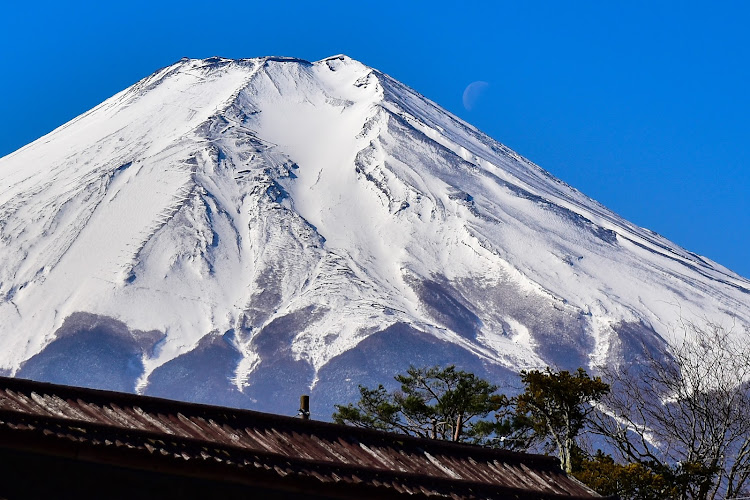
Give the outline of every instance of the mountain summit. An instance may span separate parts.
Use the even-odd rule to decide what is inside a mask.
[[[327,405],[353,399],[357,384],[384,382],[410,365],[455,363],[494,380],[528,367],[588,368],[629,359],[642,347],[666,342],[679,319],[699,317],[725,324],[750,322],[750,281],[625,220],[390,77],[343,55],[312,63],[289,58],[183,60],[164,68],[26,147],[0,159],[0,372],[16,376],[289,413],[299,394],[310,391],[322,417],[331,412]]]

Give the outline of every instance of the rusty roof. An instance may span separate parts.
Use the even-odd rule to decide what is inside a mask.
[[[179,473],[215,477],[241,484],[273,484],[280,481],[302,490],[325,492],[341,497],[392,497],[404,494],[414,497],[467,499],[482,498],[572,499],[598,497],[593,492],[561,471],[557,458],[495,450],[476,446],[409,437],[396,434],[251,411],[181,402],[137,395],[55,385],[19,379],[0,377],[0,448],[20,450],[34,449],[72,458],[113,463],[128,467],[149,467]]]

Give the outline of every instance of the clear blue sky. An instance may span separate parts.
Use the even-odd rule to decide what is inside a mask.
[[[184,57],[286,55],[315,60],[342,52],[397,78],[638,225],[653,229],[688,249],[708,257],[750,278],[750,124],[750,2],[577,1],[573,2],[502,1],[462,2],[401,0],[396,2],[172,1],[134,0],[126,2],[7,2],[0,9],[0,156],[10,153],[158,69]],[[462,98],[466,86],[475,81],[488,82],[467,111]]]

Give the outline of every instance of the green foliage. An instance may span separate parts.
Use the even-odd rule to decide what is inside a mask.
[[[336,423],[343,423],[360,427],[389,431],[401,430],[399,418],[400,408],[393,402],[393,398],[381,384],[375,389],[369,389],[359,385],[360,400],[356,407],[351,404],[346,406],[336,405],[337,411],[333,414],[333,418]]]
[[[605,454],[600,450],[592,458],[583,460],[573,473],[575,477],[602,495],[609,496],[617,495],[621,500],[660,500],[678,498],[678,489],[671,471],[663,471],[659,472],[643,464],[633,463],[623,465],[618,463],[610,456]]]
[[[374,389],[359,386],[360,400],[355,404],[337,405],[333,418],[335,422],[369,428],[399,432],[420,437],[471,442],[514,450],[526,450],[535,442],[548,438],[559,451],[563,467],[570,471],[570,456],[576,437],[583,427],[591,407],[589,403],[597,400],[608,391],[608,386],[598,378],[591,379],[582,368],[572,374],[566,371],[555,372],[551,370],[522,372],[520,377],[526,389],[519,397],[511,398],[496,393],[497,386],[453,366],[442,368],[437,366],[430,368],[410,367],[406,374],[397,375],[394,379],[400,383],[400,390],[389,392],[381,385]],[[492,413],[495,419],[486,419]]]
[[[470,373],[458,369],[452,365],[443,369],[438,366],[427,368],[410,367],[405,374],[398,375],[394,378],[400,383],[400,390],[389,392],[380,384],[375,390],[360,386],[360,400],[355,404],[337,405],[333,418],[334,422],[376,429],[400,432],[414,436],[455,441],[468,441],[478,443],[489,443],[505,426],[502,420],[485,420],[490,413],[498,411],[509,406],[509,399],[496,393],[498,387]]]
[[[707,498],[710,494],[705,485],[715,484],[719,469],[693,460],[665,463],[643,454],[638,461],[626,454],[621,455],[632,461],[622,464],[600,451],[592,457],[586,457],[576,441],[590,423],[594,403],[610,393],[610,386],[597,377],[592,378],[581,367],[576,372],[545,370],[522,371],[520,376],[525,390],[513,399],[497,393],[497,386],[453,366],[410,369],[394,378],[401,385],[399,390],[389,392],[380,384],[376,389],[359,386],[360,400],[355,404],[337,405],[333,418],[336,422],[368,428],[399,432],[417,437],[469,442],[515,450],[528,450],[533,444],[545,443],[558,450],[562,468],[603,495],[615,495],[624,500]],[[619,439],[626,440],[628,434],[618,434]],[[634,445],[625,440],[622,447]],[[601,424],[596,431],[606,430]]]
[[[586,424],[588,416],[593,409],[591,403],[596,402],[609,392],[609,386],[598,377],[592,379],[582,367],[573,373],[566,371],[552,371],[549,367],[544,371],[521,371],[521,380],[525,387],[524,393],[515,398],[517,420],[530,426],[536,436],[540,438],[549,438],[557,450],[563,469],[567,472],[572,472],[572,455],[576,438]]]
[[[688,462],[670,467],[654,461],[644,462],[631,462],[624,464],[617,463],[612,457],[599,450],[593,457],[582,459],[576,466],[572,475],[599,493],[608,496],[616,495],[622,500],[672,500],[692,498],[702,498],[700,489],[707,479],[715,475],[715,471],[710,471],[700,463]]]

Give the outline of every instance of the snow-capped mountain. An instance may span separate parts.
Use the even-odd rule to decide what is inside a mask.
[[[358,384],[384,382],[409,366],[454,363],[497,381],[527,367],[593,368],[601,364],[630,359],[641,347],[667,341],[682,318],[744,325],[750,323],[750,281],[625,220],[390,77],[342,55],[313,63],[287,58],[181,60],[130,87],[95,108],[0,161],[0,372],[16,376],[291,413],[299,394],[310,392],[319,418],[329,416],[331,403],[352,401]]]

